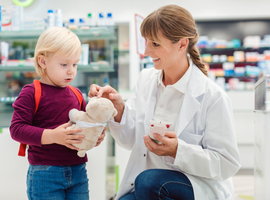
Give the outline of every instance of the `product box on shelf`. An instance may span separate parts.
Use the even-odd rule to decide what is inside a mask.
[[[44,19],[39,18],[35,17],[28,17],[24,19],[23,24],[23,30],[45,30],[45,24],[46,26]]]
[[[89,63],[89,44],[83,44],[81,45],[82,47],[82,52],[79,63],[78,64],[84,65],[88,65]]]
[[[1,31],[10,31],[12,30],[11,19],[11,11],[2,6],[1,7]]]
[[[1,49],[1,65],[5,66],[8,60],[9,48],[9,44],[6,42],[2,42],[0,43]]]
[[[23,15],[24,11],[22,6],[19,6],[13,5],[11,11],[11,19],[12,27],[12,31],[18,31],[23,30]]]
[[[6,65],[7,66],[11,66],[15,67],[20,66],[34,66],[34,61],[30,60],[25,60],[21,59],[23,60],[7,60]]]
[[[23,20],[23,7],[14,5],[10,7],[8,7],[0,6],[0,19],[1,23],[0,27],[1,31],[18,31],[22,30]]]

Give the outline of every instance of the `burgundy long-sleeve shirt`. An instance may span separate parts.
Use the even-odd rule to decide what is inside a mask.
[[[68,87],[61,88],[41,83],[42,93],[37,112],[34,115],[35,109],[35,100],[34,96],[35,90],[33,84],[25,85],[19,95],[19,96],[13,104],[14,111],[10,127],[11,137],[17,141],[29,145],[28,156],[29,163],[33,165],[72,165],[81,164],[87,162],[87,156],[82,158],[77,155],[77,151],[70,149],[65,146],[57,144],[41,145],[41,139],[44,129],[53,129],[69,121],[69,117],[68,114],[71,109],[75,108],[80,110],[79,102],[77,98],[70,88]],[[82,105],[82,110],[85,111],[86,103],[84,99]]]

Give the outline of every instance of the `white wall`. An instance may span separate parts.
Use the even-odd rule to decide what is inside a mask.
[[[145,16],[154,10],[164,5],[171,4],[176,4],[186,8],[191,12],[195,19],[208,19],[231,18],[239,18],[262,17],[270,17],[269,11],[270,1],[268,0],[202,0],[135,0],[116,0],[112,1],[106,0],[93,1],[87,0],[35,0],[32,5],[25,9],[25,16],[33,16],[46,17],[47,11],[49,9],[56,9],[61,8],[62,10],[64,19],[68,19],[72,16],[79,18],[80,17],[85,17],[88,12],[98,12],[102,11],[106,12],[110,11],[114,13],[114,19],[118,22],[133,20],[135,13]],[[12,5],[12,0],[0,0],[0,5]]]
[[[139,14],[144,17],[145,17],[153,11],[164,5],[171,4],[176,4],[188,9],[196,20],[205,19],[217,19],[262,18],[270,18],[270,14],[269,10],[270,4],[270,0],[193,0],[119,0],[101,0],[97,1],[89,0],[35,0],[33,4],[27,8],[25,8],[25,16],[32,16],[44,18],[46,17],[48,9],[62,9],[63,17],[64,21],[70,18],[77,18],[86,17],[88,12],[112,12],[115,22],[126,22],[130,23],[130,89],[133,89],[139,73],[139,58],[136,54],[135,29],[134,18],[135,13]],[[7,6],[12,5],[12,0],[0,0],[0,5]]]

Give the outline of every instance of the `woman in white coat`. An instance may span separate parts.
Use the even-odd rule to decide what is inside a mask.
[[[199,53],[195,46],[199,36],[193,18],[187,10],[175,5],[169,5],[160,8],[145,18],[141,26],[141,34],[147,40],[145,56],[150,56],[154,63],[154,69],[143,69],[134,92],[125,104],[120,95],[110,86],[101,87],[97,85],[91,85],[89,95],[109,98],[114,104],[119,113],[109,124],[111,133],[117,143],[121,146],[132,151],[127,167],[116,198],[122,200],[150,200],[154,199],[197,200],[234,200],[234,192],[231,178],[240,168],[239,153],[237,148],[232,109],[230,100],[224,91],[207,77],[207,72],[204,65],[201,61]],[[148,136],[150,120],[170,122],[172,123],[164,138],[154,133],[155,138],[162,143],[157,144]]]

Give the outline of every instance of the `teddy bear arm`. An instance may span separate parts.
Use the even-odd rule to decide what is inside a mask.
[[[83,121],[83,120],[85,117],[85,113],[84,111],[80,111],[76,109],[72,109],[69,113],[69,117],[72,122],[79,121]]]

